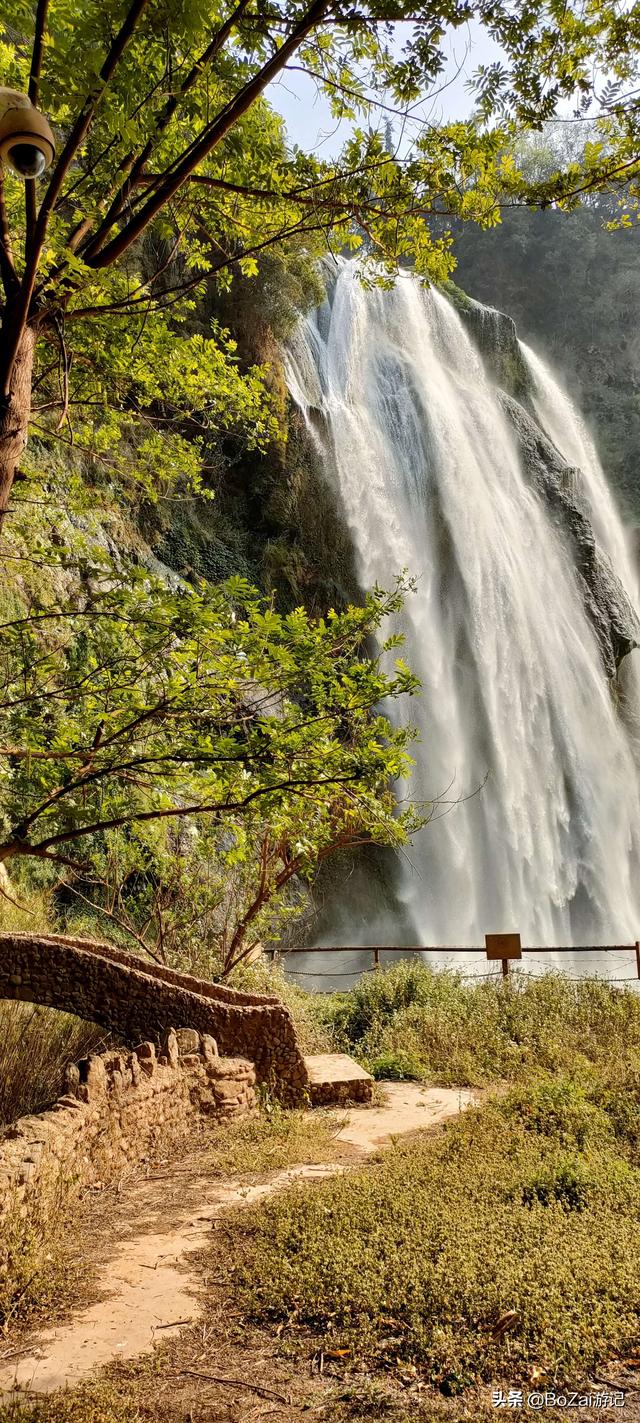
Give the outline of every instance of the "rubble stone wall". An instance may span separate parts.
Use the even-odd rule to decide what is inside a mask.
[[[308,1090],[308,1076],[288,1009],[274,996],[247,994],[157,966],[101,943],[52,935],[0,934],[0,998],[24,1000],[61,1009],[102,1026],[131,1047],[146,1039],[156,1040],[178,1021],[216,1039],[221,1054],[247,1058],[254,1064],[257,1081],[265,1084],[286,1106],[302,1103]]]
[[[25,1218],[35,1196],[58,1180],[65,1184],[88,1184],[113,1179],[150,1158],[156,1152],[194,1134],[206,1119],[219,1122],[258,1114],[255,1067],[248,1059],[220,1056],[214,1038],[187,1028],[164,1032],[159,1051],[150,1039],[139,1044],[136,1051],[112,1051],[90,1057],[67,1069],[66,1093],[44,1112],[22,1118],[0,1130],[0,1218],[16,1211]]]

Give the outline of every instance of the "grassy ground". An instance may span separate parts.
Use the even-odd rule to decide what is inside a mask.
[[[435,1083],[499,1087],[494,1098],[432,1140],[396,1146],[375,1168],[267,1203],[237,1225],[242,1264],[232,1280],[252,1318],[295,1342],[312,1338],[361,1367],[416,1375],[450,1394],[494,1378],[577,1381],[608,1357],[640,1354],[640,996],[592,980],[573,983],[551,974],[538,981],[514,978],[506,991],[496,982],[465,985],[452,974],[435,974],[413,960],[365,978],[350,992],[314,1000],[312,1010],[336,1047],[351,1052],[381,1077],[418,1077]]]
[[[13,1329],[46,1317],[49,1311],[59,1313],[77,1290],[84,1271],[77,1250],[71,1247],[76,1242],[79,1219],[77,1192],[73,1181],[41,1190],[26,1219],[19,1208],[10,1211],[3,1219],[0,1243],[0,1354],[2,1350],[1,1341]]]
[[[368,978],[348,993],[313,998],[297,988],[282,988],[308,1050],[348,1050],[382,1077],[416,1076],[433,1082],[490,1087],[485,1103],[435,1135],[395,1145],[362,1170],[288,1191],[227,1221],[223,1248],[203,1264],[208,1312],[203,1333],[191,1331],[146,1362],[118,1368],[107,1383],[9,1411],[0,1409],[0,1423],[119,1423],[253,1423],[272,1415],[280,1423],[316,1416],[318,1423],[464,1423],[497,1416],[490,1400],[492,1386],[544,1389],[565,1381],[570,1388],[623,1373],[633,1386],[640,1353],[640,997],[590,980],[575,985],[556,977],[469,986],[410,961]],[[212,1175],[258,1174],[332,1151],[330,1126],[323,1146],[319,1118],[275,1111],[255,1123],[241,1123],[210,1141]],[[246,986],[278,988],[278,977],[250,972]],[[640,1419],[640,1391],[628,1397],[624,1419]],[[547,1407],[545,1418],[566,1417],[566,1409]],[[511,1409],[510,1417],[534,1416],[531,1410]],[[290,1401],[285,1405],[268,1396],[269,1389]],[[263,1381],[268,1394],[250,1392]],[[581,1418],[604,1416],[585,1408]]]
[[[511,1093],[463,1116],[436,1138],[399,1145],[382,1156],[375,1167],[321,1184],[316,1190],[295,1189],[236,1221],[241,1264],[234,1269],[233,1281],[251,1318],[286,1329],[288,1338],[313,1334],[321,1348],[380,1369],[419,1374],[448,1393],[456,1393],[477,1382],[510,1375],[516,1379],[578,1381],[606,1358],[633,1352],[640,1337],[640,1075],[629,1072],[608,1080],[595,1073],[581,1083],[573,1079],[551,1079]]]
[[[334,1160],[338,1154],[335,1138],[342,1120],[338,1114],[321,1111],[310,1113],[300,1110],[284,1110],[277,1105],[267,1105],[257,1119],[240,1121],[204,1130],[198,1152],[199,1163],[205,1162],[208,1176],[249,1177],[260,1176],[293,1165]]]

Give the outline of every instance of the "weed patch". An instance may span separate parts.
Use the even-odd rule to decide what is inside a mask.
[[[24,1216],[18,1204],[3,1219],[0,1246],[0,1335],[4,1334],[16,1322],[24,1323],[35,1312],[41,1312],[51,1305],[59,1306],[76,1284],[81,1268],[77,1260],[72,1265],[69,1230],[77,1205],[78,1193],[76,1183],[59,1179],[54,1183],[43,1181],[36,1197],[30,1201],[28,1214]]]

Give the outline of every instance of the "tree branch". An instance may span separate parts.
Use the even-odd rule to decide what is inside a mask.
[[[124,182],[114,197],[110,207],[97,231],[87,244],[84,255],[88,258],[100,249],[106,236],[124,209],[128,199],[153,151],[155,143],[169,125],[182,99],[194,86],[204,71],[224,46],[231,33],[249,4],[249,0],[240,0],[232,13],[214,36],[203,53],[193,66],[176,93],[168,99],[156,123],[154,131],[136,159],[132,154],[119,165],[124,172],[130,166]]]
[[[49,0],[38,0],[35,23],[28,91],[28,97],[34,106],[38,106],[42,60],[49,5]],[[33,239],[36,222],[36,184],[34,179],[28,179],[25,183],[26,235],[27,252]]]
[[[281,781],[257,789],[241,800],[194,804],[129,814],[91,823],[50,837],[34,845],[18,838],[0,845],[0,864],[16,856],[51,857],[46,854],[52,847],[107,830],[119,828],[124,825],[192,815],[217,814],[221,817],[245,811],[256,799],[282,791],[295,795],[304,793],[310,788],[322,785],[348,784],[360,780],[359,773],[347,776],[323,777],[298,781]],[[75,864],[74,868],[83,868]]]
[[[40,246],[45,235],[48,218],[54,207],[69,168],[86,135],[100,103],[117,67],[134,35],[142,15],[150,0],[133,0],[120,29],[114,39],[100,71],[95,89],[88,95],[75,121],[56,166],[38,216],[37,242]]]
[[[4,195],[4,185],[1,170],[0,172],[0,274],[6,296],[10,299],[19,289],[19,282],[14,263],[10,232],[7,219]]]
[[[214,149],[261,95],[271,80],[283,69],[290,55],[297,50],[307,35],[330,7],[331,0],[315,0],[309,9],[277,52],[228,104],[206,128],[173,169],[167,173],[162,184],[115,238],[89,260],[85,257],[89,266],[99,269],[110,265],[124,254],[198,166]]]

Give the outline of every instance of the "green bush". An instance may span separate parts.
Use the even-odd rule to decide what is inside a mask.
[[[513,973],[507,988],[493,980],[465,984],[456,973],[433,971],[419,959],[411,959],[365,977],[351,991],[314,999],[314,1012],[340,1048],[366,1063],[388,1055],[406,1054],[421,1064],[428,1079],[446,1085],[483,1086],[499,1080],[529,1082],[534,1073],[557,1073],[579,1077],[606,1060],[619,1061],[640,1073],[640,995],[597,980],[572,981],[552,972],[534,980]]]
[[[384,1053],[369,1062],[368,1068],[371,1074],[376,1080],[385,1081],[423,1080],[425,1075],[424,1064],[416,1057],[410,1053],[399,1051],[395,1053]]]
[[[567,1158],[535,1174],[531,1181],[525,1184],[522,1191],[522,1200],[525,1205],[532,1206],[538,1202],[544,1206],[557,1202],[567,1210],[582,1210],[588,1205],[593,1185],[592,1178],[582,1162],[576,1158]]]

